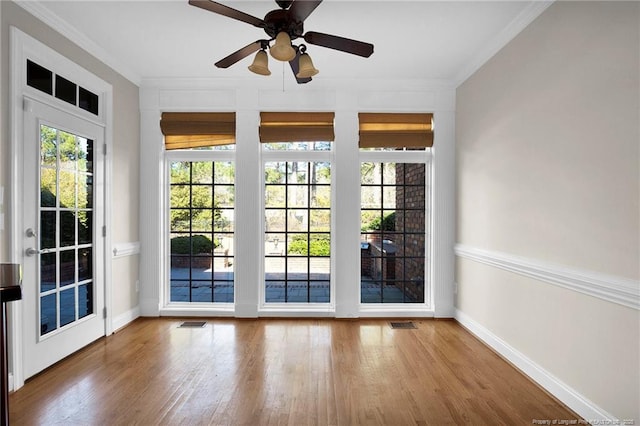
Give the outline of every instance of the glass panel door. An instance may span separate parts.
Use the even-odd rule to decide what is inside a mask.
[[[23,172],[23,221],[25,228],[23,236],[24,362],[24,378],[29,377],[74,352],[105,334],[103,263],[104,255],[104,242],[101,230],[104,223],[102,144],[104,140],[104,128],[37,101],[28,101],[29,109],[25,114]]]

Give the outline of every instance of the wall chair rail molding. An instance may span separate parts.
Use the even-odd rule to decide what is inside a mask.
[[[112,250],[113,258],[117,258],[129,256],[136,255],[140,253],[140,242],[122,242],[114,244]]]
[[[456,256],[474,261],[555,285],[638,310],[640,310],[640,281],[598,273],[586,270],[571,268],[538,260],[522,257],[500,252],[488,250],[457,244],[454,249]]]

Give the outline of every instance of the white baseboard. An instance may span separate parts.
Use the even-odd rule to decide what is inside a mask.
[[[125,326],[140,316],[140,309],[138,305],[136,307],[119,315],[113,319],[113,324],[112,330],[116,331],[121,328]]]
[[[546,370],[474,320],[463,312],[456,310],[455,319],[464,327],[533,380],[584,419],[588,420],[607,421],[607,424],[619,424],[617,418],[596,405]]]
[[[8,388],[9,392],[14,391],[14,380],[13,375],[12,373],[8,373]]]

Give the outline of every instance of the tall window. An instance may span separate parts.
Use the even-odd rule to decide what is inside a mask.
[[[425,303],[427,283],[427,227],[429,167],[430,149],[433,142],[433,123],[431,114],[400,114],[364,113],[359,115],[360,126],[361,176],[361,303]]]
[[[331,142],[333,138],[333,113],[261,113],[260,137],[264,169],[264,303],[331,303]]]
[[[361,303],[424,303],[425,285],[425,205],[426,199],[425,176],[425,163],[363,162],[361,166]]]
[[[234,248],[235,164],[234,160],[235,134],[235,113],[201,113],[179,112],[162,114],[160,126],[164,135],[169,182],[168,204],[169,256],[169,285],[166,300],[171,303],[234,303]]]
[[[330,258],[331,236],[330,232],[331,214],[331,198],[330,194],[331,171],[329,162],[307,161],[265,162],[265,302],[304,302],[328,303],[330,299]]]
[[[172,161],[170,168],[170,302],[225,302],[230,303],[234,301],[234,163],[227,161]]]

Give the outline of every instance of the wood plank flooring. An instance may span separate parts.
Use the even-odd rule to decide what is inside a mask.
[[[140,318],[116,334],[100,340],[27,381],[25,386],[10,395],[10,419],[12,425],[370,425],[531,424],[534,419],[576,419],[576,415],[551,397],[490,350],[454,321],[414,320],[417,329],[392,329],[387,320],[260,319],[256,320],[208,319],[204,328],[178,328],[183,319]]]

